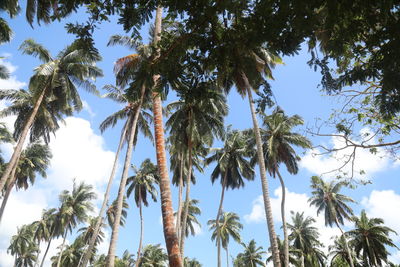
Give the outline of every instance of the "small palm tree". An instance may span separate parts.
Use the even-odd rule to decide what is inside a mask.
[[[117,267],[131,267],[135,266],[136,263],[135,262],[134,255],[128,252],[130,251],[126,250],[125,250],[122,256],[122,258],[116,258],[115,265]]]
[[[196,234],[195,227],[196,224],[199,227],[201,227],[201,225],[199,221],[197,220],[196,216],[202,215],[201,214],[201,210],[197,205],[199,202],[199,200],[193,199],[191,199],[189,205],[188,217],[187,217],[185,230],[185,235],[187,238],[190,234],[193,236]],[[176,216],[177,215],[177,211],[173,214]],[[181,223],[183,223],[183,218],[181,218]]]
[[[138,250],[137,255],[136,266],[139,266],[141,254],[143,238],[144,233],[143,228],[144,226],[143,221],[142,208],[142,204],[148,207],[147,194],[149,194],[155,203],[157,200],[157,191],[155,186],[158,182],[159,178],[157,166],[152,163],[150,159],[145,159],[142,163],[139,170],[132,166],[137,174],[128,178],[127,181],[127,195],[129,198],[133,192],[136,205],[139,209],[141,230],[140,231],[140,238]]]
[[[56,58],[52,57],[49,51],[39,44],[30,39],[24,41],[20,48],[24,54],[36,56],[44,63],[35,69],[35,73],[31,78],[29,84],[29,91],[35,101],[27,113],[25,118],[21,123],[22,127],[14,127],[21,130],[17,144],[11,157],[10,161],[0,179],[0,191],[3,189],[7,181],[21,154],[22,148],[29,131],[32,127],[39,112],[51,111],[47,115],[52,117],[56,114],[60,114],[71,115],[74,110],[79,110],[83,107],[76,87],[80,86],[92,92],[96,90],[94,85],[91,79],[102,76],[102,72],[94,64],[98,58],[89,54],[75,42],[60,52]],[[1,99],[16,100],[6,94],[0,96]],[[39,133],[43,131],[43,129],[38,128]],[[46,106],[48,108],[41,108],[42,106]]]
[[[106,215],[108,224],[111,228],[113,227],[115,220],[115,216],[117,208],[117,199],[115,199],[106,211]],[[129,205],[126,199],[126,197],[124,197],[123,204],[123,208],[121,212],[120,226],[124,226],[125,224],[126,219],[127,215],[127,210],[129,209]]]
[[[310,205],[316,206],[317,210],[317,214],[323,211],[325,216],[325,225],[333,226],[335,224],[339,229],[344,236],[344,232],[340,226],[344,224],[344,219],[351,219],[353,212],[351,208],[347,203],[354,203],[355,201],[349,197],[339,193],[342,187],[347,185],[343,182],[326,182],[317,176],[313,176],[311,182],[311,188],[313,189],[311,198],[309,199]],[[345,236],[344,237],[345,243],[347,248],[350,264],[351,267],[354,267],[353,259]]]
[[[187,257],[185,257],[184,262],[184,263],[183,267],[202,267],[202,264],[197,260],[195,258],[191,259]]]
[[[373,266],[375,267],[382,266],[383,262],[387,264],[388,262],[388,255],[390,255],[385,246],[398,248],[389,237],[389,233],[397,233],[389,227],[383,225],[384,221],[379,218],[368,218],[365,211],[363,209],[359,218],[354,217],[355,227],[356,228],[346,233],[351,239],[351,243],[358,258],[362,253],[363,265],[366,266]]]
[[[165,267],[167,262],[168,256],[160,246],[159,244],[155,245],[148,245],[144,247],[143,254],[141,259],[141,263],[140,267]]]
[[[264,254],[266,254],[266,253],[263,249],[263,247],[257,247],[256,243],[254,239],[252,239],[247,245],[243,243],[242,244],[244,251],[238,254],[237,257],[237,262],[235,266],[235,267],[239,267],[250,266],[248,267],[264,266],[264,263],[262,259]]]
[[[240,131],[231,131],[229,128],[226,132],[224,139],[224,144],[223,148],[214,148],[209,150],[214,154],[205,159],[205,164],[208,165],[214,162],[218,162],[211,175],[211,180],[213,184],[219,177],[222,187],[220,202],[216,218],[216,226],[218,229],[220,219],[222,212],[225,189],[229,188],[234,189],[239,188],[244,186],[244,178],[248,180],[254,180],[254,171],[250,164],[248,157],[252,156],[252,151],[248,145],[246,136]],[[219,231],[216,231],[217,235],[218,261],[218,266],[221,266],[220,243]]]
[[[318,241],[319,237],[318,229],[311,225],[315,223],[315,219],[311,217],[305,217],[304,212],[300,213],[296,212],[296,214],[292,213],[292,224],[288,224],[288,228],[291,232],[288,239],[292,242],[294,248],[300,252],[300,264],[302,267],[309,266],[314,263],[319,264],[323,264],[325,260],[325,256],[319,248],[324,245]]]
[[[339,236],[341,237],[335,237],[334,242],[334,244],[328,247],[329,253],[330,259],[331,257],[331,262],[330,266],[332,267],[337,266],[349,266],[350,262],[348,254],[345,243],[346,241],[343,236]],[[352,259],[356,259],[356,256],[354,252],[354,249],[352,247]],[[360,266],[356,260],[355,262],[354,261],[355,266]]]
[[[88,217],[88,212],[93,211],[93,206],[91,202],[96,196],[91,185],[87,185],[82,182],[78,184],[74,181],[73,188],[72,192],[65,190],[61,193],[59,197],[61,204],[58,214],[60,226],[61,226],[62,230],[60,231],[63,239],[63,241],[60,247],[60,251],[57,263],[57,267],[61,267],[61,259],[63,252],[64,246],[68,232],[72,232],[72,229],[76,227],[80,223],[85,221]]]
[[[302,252],[298,249],[295,248],[291,246],[289,248],[289,261],[290,265],[288,266],[293,266],[297,267],[301,266],[301,258]],[[284,250],[285,252],[285,245],[283,241],[278,238],[278,242],[280,255],[280,259],[282,263],[282,267],[285,267],[285,255],[286,257]],[[272,262],[273,259],[271,254],[270,258],[269,256],[266,261],[267,263]],[[267,250],[270,252],[272,252],[271,247]]]
[[[34,242],[34,225],[24,225],[16,231],[18,233],[11,238],[11,243],[7,251],[15,257],[14,266],[21,267],[33,267],[37,259],[37,255],[39,251],[38,245]]]
[[[240,218],[236,213],[230,212],[224,212],[221,217],[218,224],[216,220],[209,220],[208,223],[210,230],[213,230],[211,238],[213,240],[217,240],[217,246],[218,244],[218,238],[219,236],[221,241],[222,247],[226,250],[227,264],[228,267],[229,263],[229,255],[228,250],[229,238],[232,237],[236,242],[241,243],[240,230],[244,227],[240,222]]]
[[[77,238],[78,240],[78,238],[82,239],[85,246],[85,247],[90,244],[89,243],[91,239],[95,234],[95,230],[97,221],[97,218],[93,217],[88,218],[88,225],[83,227],[78,230],[79,235]],[[98,251],[97,250],[97,246],[104,240],[105,236],[104,232],[102,230],[106,225],[105,226],[104,222],[96,236],[96,239],[94,245],[94,252]],[[83,259],[84,253],[82,253],[81,258],[78,265],[76,266],[80,266],[79,265]],[[95,257],[92,257],[91,261],[93,261]]]
[[[286,191],[285,184],[279,170],[280,164],[284,164],[290,174],[297,174],[298,170],[298,162],[300,158],[296,153],[293,146],[304,148],[311,148],[311,142],[305,137],[300,134],[293,132],[294,127],[304,124],[303,120],[300,116],[296,115],[290,117],[286,116],[283,110],[278,107],[268,116],[263,114],[263,124],[264,128],[260,130],[263,143],[263,150],[265,162],[265,165],[270,175],[275,178],[277,175],[280,181],[282,193],[281,208],[281,213],[284,236],[284,265],[289,266],[289,244],[286,223],[285,209]],[[257,162],[257,157],[255,156],[252,160],[253,164]]]
[[[57,209],[52,208],[54,209],[45,210],[42,212],[42,216],[40,220],[33,223],[34,224],[36,229],[35,236],[35,241],[36,239],[39,245],[40,241],[44,241],[48,243],[47,246],[46,250],[43,256],[40,267],[43,267],[45,259],[50,248],[51,243],[52,239],[60,234],[61,227],[58,224],[58,214]]]
[[[58,263],[58,259],[61,258],[61,266],[78,266],[80,260],[83,254],[85,245],[85,242],[81,235],[74,240],[74,241],[71,245],[67,245],[64,250],[51,258],[52,262],[52,267],[56,267]],[[62,253],[61,255],[59,254]]]

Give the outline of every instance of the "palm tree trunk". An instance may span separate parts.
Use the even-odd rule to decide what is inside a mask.
[[[43,267],[45,259],[49,250],[51,244],[52,238],[54,232],[54,228],[53,228],[50,234],[50,239],[47,246],[45,253],[43,256],[40,267]]]
[[[60,267],[61,265],[61,260],[64,247],[64,246],[66,239],[67,233],[67,229],[66,229],[64,234],[63,237],[63,241],[61,245],[60,251],[60,255],[59,255],[57,263],[57,267]]]
[[[125,127],[121,136],[117,151],[116,152],[114,161],[111,173],[108,182],[103,201],[96,223],[94,230],[93,236],[91,238],[87,249],[84,255],[84,256],[83,260],[79,266],[86,267],[92,255],[95,243],[96,240],[103,222],[103,215],[105,212],[108,204],[110,192],[111,191],[112,183],[114,179],[117,167],[118,160],[121,149],[122,149],[126,134],[126,129]]]
[[[39,256],[41,251],[40,250],[40,242],[41,244],[40,239],[37,244],[38,249],[37,254],[36,261],[35,259],[34,267],[39,266]]]
[[[304,253],[305,252],[301,251],[301,259],[300,257],[301,263],[301,267],[305,267],[305,264]]]
[[[221,241],[219,225],[220,217],[222,212],[223,204],[225,189],[227,181],[227,171],[225,171],[223,180],[222,185],[221,196],[218,210],[216,220],[216,221],[217,241],[216,239],[217,247],[217,266],[220,267],[221,267]]]
[[[176,231],[178,235],[178,240],[180,240],[181,222],[182,204],[183,185],[183,170],[184,166],[183,151],[180,157],[180,170],[178,195],[178,208],[176,222]]]
[[[33,109],[31,114],[25,124],[22,131],[10,160],[0,179],[0,192],[2,191],[9,177],[21,154],[23,146],[29,131],[35,119],[37,113],[42,102],[47,91],[47,89],[43,89],[41,93],[36,101]]]
[[[229,267],[229,258],[228,245],[226,248],[226,263],[227,265],[225,266]]]
[[[17,167],[17,165],[15,165],[15,167],[12,172],[11,176],[11,180],[8,186],[7,187],[5,195],[4,195],[0,209],[0,224],[5,210],[6,205],[8,201],[8,199],[13,188],[16,182],[16,174],[15,174]]]
[[[131,161],[134,139],[136,131],[137,124],[143,101],[145,92],[145,87],[142,85],[140,99],[132,121],[132,128],[129,136],[128,143],[124,165],[118,193],[117,202],[117,206],[114,223],[112,228],[112,232],[109,249],[108,251],[107,264],[108,267],[114,267],[116,246],[118,238],[121,216],[123,205],[123,199],[124,201],[126,182],[128,177],[128,173]]]
[[[142,205],[141,190],[139,190],[139,205],[140,223],[140,238],[138,250],[137,254],[136,267],[140,267],[139,266],[141,259],[141,252],[143,239],[144,227],[142,211]]]
[[[188,173],[186,179],[186,190],[185,203],[183,217],[180,236],[180,249],[182,258],[184,258],[184,244],[186,236],[187,220],[189,208],[190,196],[191,179],[192,173],[192,144],[190,139],[189,138],[188,145]]]
[[[166,157],[164,131],[162,117],[163,116],[162,111],[161,99],[159,94],[153,91],[153,108],[154,128],[157,157],[157,161],[160,177],[160,185],[161,205],[164,235],[169,259],[169,265],[172,267],[183,267],[182,260],[180,253],[179,244],[175,230],[174,223],[174,219],[169,178]],[[162,7],[158,5],[156,12],[156,16],[154,36],[154,42],[157,43],[160,39],[162,15]],[[153,78],[156,85],[159,78],[156,74]]]
[[[349,248],[348,245],[348,243],[344,233],[340,226],[337,217],[335,221],[335,222],[337,226],[341,232],[342,235],[344,240],[345,246],[349,259],[349,261],[350,267],[354,267],[353,259]]]
[[[247,89],[247,93],[250,107],[253,124],[253,128],[255,135],[257,150],[258,163],[260,170],[261,181],[263,194],[264,205],[267,223],[269,235],[270,242],[272,250],[273,261],[274,267],[281,267],[279,255],[279,249],[275,232],[273,220],[272,211],[269,194],[269,188],[267,179],[266,174],[265,162],[263,153],[261,137],[257,119],[253,101],[252,94],[249,83],[245,74],[243,74],[243,79],[244,78]]]
[[[283,179],[278,169],[279,168],[276,168],[277,172],[281,185],[282,194],[281,207],[281,214],[282,222],[284,237],[284,266],[289,266],[289,245],[287,228],[285,212],[285,208],[286,192],[285,184]]]

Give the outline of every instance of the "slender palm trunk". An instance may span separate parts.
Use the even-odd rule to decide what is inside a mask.
[[[255,136],[257,148],[258,165],[260,169],[260,173],[263,195],[264,205],[267,223],[269,235],[270,242],[272,250],[273,261],[274,267],[281,267],[279,255],[279,249],[275,232],[273,220],[272,211],[269,194],[269,188],[267,179],[266,174],[265,162],[263,153],[261,137],[257,119],[253,101],[252,94],[249,83],[244,73],[243,78],[245,79],[245,83],[247,88],[247,92],[251,113],[253,124],[253,128]]]
[[[138,250],[137,254],[136,267],[140,267],[139,266],[141,259],[141,253],[143,238],[144,231],[144,227],[142,211],[142,205],[141,190],[139,190],[139,205],[140,223],[140,238]]]
[[[174,223],[174,211],[172,206],[172,202],[170,186],[166,157],[164,131],[162,117],[162,108],[160,95],[154,91],[153,96],[153,107],[154,129],[157,157],[157,161],[160,177],[160,185],[161,205],[164,235],[168,254],[170,267],[183,267],[182,260],[180,253],[179,244],[175,230]],[[154,42],[157,43],[160,39],[162,15],[162,7],[158,6],[156,12],[156,16],[154,36]],[[157,83],[159,77],[157,75],[153,77],[155,83]]]
[[[220,217],[222,212],[223,206],[224,195],[227,181],[227,171],[225,171],[223,180],[222,185],[221,196],[218,210],[216,220],[216,221],[217,241],[216,239],[217,247],[217,266],[220,267],[221,267],[221,241],[219,225]]]
[[[192,144],[190,140],[189,139],[188,146],[188,173],[186,179],[186,190],[185,203],[183,217],[180,236],[180,249],[182,258],[184,258],[184,244],[186,236],[186,232],[187,224],[186,226],[188,214],[190,201],[190,189],[191,185],[192,167]]]
[[[66,229],[64,234],[63,237],[63,241],[61,245],[60,251],[60,255],[59,255],[57,263],[57,267],[60,267],[61,265],[61,260],[64,247],[66,239],[67,233],[67,229]]]
[[[112,232],[109,249],[108,251],[107,264],[108,267],[114,267],[116,246],[118,239],[119,230],[124,197],[125,193],[126,182],[128,177],[128,173],[131,161],[134,139],[136,131],[137,125],[138,120],[142,105],[144,97],[145,91],[145,87],[142,85],[140,99],[136,110],[132,119],[132,128],[129,137],[127,150],[121,179],[118,193],[117,202],[117,206],[114,223],[112,228]]]
[[[43,256],[40,267],[43,267],[45,259],[49,250],[51,243],[54,231],[54,228],[53,228],[50,234],[49,241],[44,255]]]
[[[11,177],[11,179],[9,185],[7,186],[5,195],[4,195],[0,209],[0,224],[5,210],[6,205],[8,201],[8,199],[13,188],[16,182],[16,174],[15,174],[17,167],[17,165],[15,165],[15,166],[10,177]]]
[[[111,173],[108,182],[103,201],[95,226],[93,235],[90,240],[89,243],[88,247],[85,253],[84,252],[84,257],[80,265],[77,266],[79,266],[86,267],[92,255],[95,243],[100,230],[101,226],[103,222],[103,215],[106,211],[109,199],[110,191],[111,191],[112,183],[114,179],[117,167],[118,160],[121,149],[122,149],[126,134],[126,128],[125,128],[122,133],[118,147],[116,152],[114,161]]]
[[[301,255],[301,259],[300,257],[301,263],[301,267],[305,267],[305,261],[304,257],[304,253],[302,250]]]
[[[9,177],[21,154],[23,146],[29,131],[35,119],[37,113],[42,102],[47,91],[47,89],[43,89],[41,93],[36,101],[33,109],[31,114],[25,124],[22,131],[10,160],[0,179],[0,192],[2,191]]]
[[[40,251],[41,253],[40,248],[40,243],[41,243],[39,239],[37,246],[38,248],[36,259],[34,265],[34,267],[39,266],[39,261]]]
[[[281,206],[281,212],[282,224],[284,236],[284,266],[289,266],[289,246],[288,235],[285,211],[286,191],[285,184],[283,179],[277,167],[277,174],[281,184],[282,195]]]
[[[228,245],[226,248],[226,266],[229,267],[229,258]]]
[[[335,222],[340,231],[342,235],[344,240],[345,246],[349,259],[349,261],[350,267],[354,267],[354,265],[352,255],[349,248],[346,236],[345,236],[344,232],[341,228],[337,218],[336,218]]]
[[[183,185],[183,172],[185,165],[184,166],[183,151],[180,156],[180,171],[179,180],[178,195],[178,208],[176,220],[176,231],[178,235],[178,240],[180,240],[181,222],[182,204]]]

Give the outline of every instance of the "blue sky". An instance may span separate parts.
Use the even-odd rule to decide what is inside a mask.
[[[116,104],[81,90],[81,96],[85,103],[85,108],[80,113],[66,119],[66,123],[57,133],[50,143],[54,156],[47,180],[42,179],[26,192],[14,192],[9,202],[4,221],[0,227],[0,266],[7,267],[13,261],[6,253],[10,236],[15,233],[17,226],[39,219],[42,208],[54,207],[58,205],[57,196],[61,190],[71,188],[73,178],[93,184],[101,199],[109,175],[121,128],[121,124],[101,135],[98,126],[105,117],[121,108]],[[274,71],[275,81],[271,82],[273,92],[277,102],[289,115],[298,114],[304,118],[306,125],[312,125],[317,117],[327,119],[334,108],[338,108],[340,104],[336,98],[325,96],[318,86],[321,74],[310,69],[306,63],[310,56],[303,50],[299,55],[291,58],[284,58],[285,65],[279,66]],[[359,187],[355,190],[346,189],[344,192],[356,200],[359,205],[353,205],[356,215],[364,208],[370,216],[383,218],[388,225],[400,233],[400,218],[393,211],[400,210],[400,195],[398,175],[399,163],[387,158],[372,155],[367,151],[359,151],[356,162],[357,166],[367,171],[367,177],[372,178],[372,184]],[[10,81],[0,81],[0,88],[20,87],[27,84],[34,67],[41,63],[36,59],[18,52],[19,45],[27,38],[32,38],[36,41],[44,44],[54,55],[73,40],[73,36],[66,34],[63,25],[67,22],[82,21],[84,14],[72,16],[60,23],[30,27],[21,13],[16,19],[9,21],[15,36],[11,42],[0,46],[0,54],[7,57],[1,61],[9,66],[13,72]],[[199,199],[202,212],[200,219],[202,226],[196,237],[188,237],[185,250],[187,256],[196,258],[206,266],[215,266],[216,250],[207,227],[207,220],[215,218],[218,206],[221,188],[219,183],[211,184],[210,176],[213,166],[201,173],[196,173],[198,183],[192,187],[191,198]],[[257,168],[257,176],[255,181],[247,183],[244,189],[227,191],[224,206],[224,210],[238,213],[244,226],[242,233],[243,242],[247,243],[252,239],[265,248],[269,246],[265,220],[262,213],[260,181]],[[298,152],[302,157],[300,173],[291,177],[286,171],[282,171],[288,190],[287,210],[304,211],[307,215],[316,217],[315,210],[307,205],[307,199],[310,192],[309,185],[310,177],[338,167],[337,160],[326,157],[312,157],[311,153],[305,154]],[[133,52],[121,47],[106,47],[109,37],[114,34],[124,34],[121,26],[112,21],[101,25],[95,34],[96,44],[104,59],[98,64],[106,74],[95,82],[100,90],[105,84],[114,84],[113,63],[116,59]],[[228,98],[230,111],[225,123],[237,129],[243,129],[252,127],[247,99],[242,99],[233,89]],[[138,210],[130,199],[130,208],[126,226],[121,228],[118,250],[120,256],[126,248],[132,253],[136,253],[139,235]],[[145,231],[145,244],[164,243],[161,222],[160,203],[150,203],[149,207],[144,209]],[[141,137],[133,156],[132,163],[138,166],[146,157],[155,161],[155,150],[150,142]],[[269,179],[276,228],[280,236],[279,182],[273,179]],[[317,225],[321,230],[321,239],[327,246],[331,235],[338,234],[338,230],[324,227],[322,218],[317,218]],[[314,145],[321,144],[334,145],[334,140],[327,138],[314,138],[309,135]],[[231,256],[235,257],[242,247],[231,240],[229,248]],[[113,186],[112,199],[116,196],[120,171]],[[393,250],[393,261],[400,263],[400,253]],[[173,203],[177,206],[177,190],[173,187]],[[175,98],[172,92],[164,104],[171,102]],[[393,235],[396,244],[400,247],[400,238]],[[11,147],[2,147],[6,154],[11,152]],[[109,244],[104,243],[101,250],[106,252]],[[53,244],[51,253],[55,252],[58,240]],[[5,119],[12,126],[12,117]],[[326,132],[333,133],[332,129],[325,128]],[[303,133],[305,127],[296,129]],[[221,142],[216,142],[213,146],[219,146]],[[122,156],[118,163],[122,164]],[[346,227],[351,227],[350,222]]]

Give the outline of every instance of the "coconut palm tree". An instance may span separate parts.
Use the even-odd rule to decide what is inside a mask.
[[[59,266],[78,266],[80,260],[83,254],[85,245],[85,242],[82,236],[78,236],[71,245],[66,245],[64,250],[61,253],[61,251],[56,255],[51,258],[52,262],[52,267],[56,267],[58,263],[58,259],[61,258],[61,265]],[[62,253],[62,255],[59,254]]]
[[[375,267],[382,266],[383,262],[387,264],[390,253],[387,251],[386,246],[398,248],[393,242],[393,241],[389,236],[390,233],[397,233],[389,227],[383,225],[384,223],[383,219],[379,218],[368,218],[364,209],[362,211],[360,217],[356,217],[353,219],[355,223],[355,229],[351,230],[346,233],[350,237],[350,241],[358,258],[362,255],[362,262],[363,266],[373,266]]]
[[[129,253],[129,251],[127,250],[125,250],[122,256],[122,258],[117,258],[115,264],[116,267],[131,267],[135,266],[136,263],[135,262],[134,255]]]
[[[286,190],[284,181],[280,173],[279,168],[281,163],[285,165],[287,170],[291,174],[297,174],[298,170],[298,162],[300,159],[293,147],[294,146],[302,148],[311,148],[311,142],[305,137],[298,133],[293,132],[294,127],[305,124],[303,120],[299,115],[290,116],[286,116],[283,110],[278,107],[273,111],[271,115],[267,115],[263,114],[263,128],[260,130],[263,143],[263,152],[265,161],[265,165],[270,175],[274,178],[278,177],[281,184],[282,195],[281,206],[281,213],[284,237],[284,261],[282,265],[289,266],[289,244],[286,223],[285,208]],[[255,156],[252,161],[253,163],[257,163],[257,159]]]
[[[244,251],[238,254],[236,258],[237,260],[235,267],[239,267],[250,266],[248,267],[264,266],[263,258],[263,255],[267,253],[263,250],[263,247],[257,247],[256,243],[254,239],[252,239],[248,244],[242,243],[242,245],[244,249]]]
[[[168,257],[166,253],[165,255],[164,249],[161,248],[159,244],[155,245],[148,245],[144,247],[143,254],[141,260],[141,262],[140,267],[165,267],[167,263]]]
[[[348,266],[350,265],[349,261],[350,262],[345,243],[346,241],[343,236],[339,236],[341,237],[335,237],[334,242],[334,244],[328,247],[329,253],[331,260],[330,266],[332,267],[337,266]],[[354,249],[352,247],[352,258],[356,260],[356,256],[354,252]],[[354,262],[355,266],[362,266],[356,261]]]
[[[57,263],[57,267],[61,267],[61,259],[63,252],[65,242],[68,232],[72,232],[72,229],[76,227],[80,223],[86,221],[88,217],[88,212],[93,211],[93,206],[91,202],[96,196],[93,191],[93,187],[82,182],[78,184],[74,181],[73,187],[72,191],[65,190],[60,194],[59,199],[61,203],[61,206],[59,210],[59,221],[62,228],[61,234],[63,241],[60,247],[60,251]]]
[[[108,224],[111,228],[112,228],[115,222],[115,216],[117,208],[117,199],[115,199],[106,211],[106,216]],[[127,201],[126,197],[124,197],[123,204],[123,208],[121,212],[120,226],[124,226],[127,216],[127,210],[129,209],[129,205]]]
[[[81,252],[81,257],[79,261],[77,266],[79,266],[81,263],[83,259],[84,253],[86,250],[86,248],[89,244],[91,239],[95,233],[96,226],[97,222],[97,218],[91,216],[88,220],[88,225],[79,229],[78,231],[79,235],[77,238],[81,238],[82,239],[84,243],[84,247],[82,253]],[[104,222],[96,236],[96,239],[94,245],[94,252],[96,252],[97,248],[98,245],[104,240],[105,236],[104,232],[102,230],[106,225],[105,226]],[[93,257],[92,257],[91,261],[95,258]]]
[[[291,246],[289,248],[289,261],[290,265],[288,266],[293,266],[300,267],[301,265],[301,258],[302,252],[298,249],[295,248]],[[280,258],[283,267],[286,266],[285,263],[285,248],[284,250],[285,245],[282,239],[281,241],[278,236],[279,251],[280,253]],[[272,254],[271,256],[267,258],[266,263],[272,262],[273,259]],[[271,248],[270,249],[269,247],[268,252],[271,252]]]
[[[89,91],[95,91],[95,87],[91,80],[97,77],[102,76],[102,72],[94,64],[98,58],[88,54],[75,43],[72,44],[60,52],[56,58],[52,57],[48,50],[31,39],[24,41],[20,48],[24,54],[32,55],[37,57],[44,63],[35,68],[34,75],[30,78],[29,87],[29,91],[34,97],[34,103],[29,114],[23,122],[23,127],[15,127],[22,129],[19,136],[18,140],[11,158],[7,166],[0,179],[0,191],[3,189],[7,181],[21,154],[22,148],[29,131],[34,123],[39,110],[48,110],[56,114],[59,113],[67,115],[71,115],[74,110],[79,110],[83,107],[77,91],[78,86],[82,87]],[[0,96],[1,99],[15,100],[13,98]],[[42,104],[48,107],[45,109],[41,109]]]
[[[259,45],[246,39],[239,33],[235,34],[235,30],[240,29],[242,25],[240,25],[241,18],[232,16],[231,20],[231,24],[237,26],[229,29],[224,28],[226,24],[220,21],[215,23],[220,24],[212,28],[216,31],[213,35],[216,39],[215,42],[220,44],[212,56],[218,58],[215,62],[220,85],[227,91],[234,85],[239,93],[243,98],[247,97],[248,99],[253,125],[253,132],[256,142],[258,163],[260,170],[260,174],[263,196],[266,217],[270,241],[274,257],[274,267],[280,267],[278,246],[274,226],[270,201],[268,183],[266,175],[265,161],[262,148],[262,142],[259,125],[252,95],[252,90],[257,90],[265,84],[267,79],[273,79],[272,72],[272,68],[277,64],[283,63],[281,59],[264,45]]]
[[[37,256],[39,249],[37,245],[34,241],[34,225],[24,225],[18,229],[16,235],[12,236],[10,245],[7,251],[8,252],[15,257],[14,266],[23,267],[28,266],[33,267],[34,263],[36,262]]]
[[[224,212],[221,216],[219,222],[215,220],[208,220],[209,230],[213,230],[211,238],[212,240],[216,240],[218,243],[218,235],[220,239],[222,247],[226,250],[227,262],[227,266],[229,266],[229,256],[228,249],[229,237],[232,237],[236,242],[241,243],[240,231],[243,227],[237,214],[232,212]]]
[[[318,241],[319,236],[318,229],[311,225],[316,222],[314,218],[308,216],[306,217],[304,216],[304,212],[300,213],[299,212],[293,213],[292,211],[292,224],[288,224],[288,228],[291,232],[288,239],[292,242],[294,248],[300,251],[300,266],[304,267],[307,266],[312,266],[320,264],[322,267],[326,257],[320,249],[318,249],[324,245]]]
[[[18,2],[19,1],[13,0],[9,1],[5,0],[0,3],[0,12],[7,12],[10,17],[13,18],[19,13],[20,9]],[[2,18],[0,18],[0,44],[5,42],[9,42],[11,40],[13,33],[6,20]],[[5,66],[1,65],[0,66],[0,78],[3,79],[7,79],[9,74],[9,73]]]
[[[159,178],[157,166],[152,163],[150,159],[145,159],[142,163],[139,170],[132,166],[135,171],[135,175],[128,178],[127,181],[127,195],[129,198],[133,192],[136,205],[139,209],[140,221],[140,239],[138,249],[136,262],[136,266],[139,266],[140,262],[141,252],[142,248],[143,236],[144,232],[143,231],[144,223],[143,225],[142,204],[148,207],[147,194],[149,194],[155,203],[157,200],[157,191],[155,186],[158,182]]]
[[[1,221],[9,196],[12,190],[15,186],[17,190],[22,188],[26,191],[30,183],[32,186],[35,182],[36,176],[38,174],[45,178],[46,178],[46,170],[50,164],[50,160],[52,156],[51,152],[49,147],[38,142],[30,144],[23,150],[16,167],[15,171],[8,182],[6,189],[5,195],[4,195],[0,209],[0,221]]]
[[[188,237],[191,233],[192,237],[196,235],[195,225],[197,225],[201,229],[201,225],[197,218],[195,217],[201,215],[201,209],[197,206],[199,202],[199,200],[193,199],[191,199],[189,205],[188,217],[187,217],[185,230],[185,236]],[[177,212],[173,213],[176,217],[177,213]],[[181,218],[181,223],[183,223],[183,218]]]
[[[125,120],[121,133],[119,144],[116,152],[112,169],[108,182],[100,210],[95,228],[95,233],[89,243],[88,249],[87,249],[81,266],[86,266],[91,256],[97,234],[104,219],[104,214],[106,211],[109,200],[109,197],[113,180],[117,169],[119,154],[125,143],[129,143],[129,139],[132,134],[132,131],[136,131],[132,140],[133,143],[130,149],[133,149],[133,144],[135,144],[137,139],[138,129],[145,136],[152,139],[152,135],[148,123],[151,119],[151,115],[143,109],[138,110],[140,101],[136,101],[135,99],[128,96],[125,91],[118,87],[110,85],[103,86],[109,92],[103,96],[126,106],[106,118],[100,125],[100,129],[102,133],[110,127],[114,127],[119,120]],[[139,112],[136,124],[140,127],[134,127],[134,121],[136,112]],[[123,199],[123,209],[125,204]]]
[[[40,241],[44,241],[48,243],[40,265],[40,267],[43,267],[45,259],[49,250],[51,243],[52,239],[60,235],[61,226],[59,223],[59,214],[57,210],[53,208],[51,209],[42,211],[42,218],[38,221],[33,222],[36,230],[34,238],[40,245]]]
[[[349,197],[339,193],[342,188],[347,184],[343,182],[334,182],[336,181],[326,182],[317,176],[313,176],[311,182],[311,188],[313,189],[311,198],[309,199],[310,205],[316,206],[317,210],[317,214],[324,211],[325,219],[325,225],[333,226],[335,224],[339,229],[343,235],[345,234],[340,226],[344,224],[344,219],[351,219],[353,212],[351,208],[347,203],[354,203],[355,201]],[[350,266],[354,267],[353,259],[349,248],[346,240],[346,236],[344,236],[346,246],[348,251]]]
[[[187,257],[185,257],[184,262],[184,267],[202,267],[202,264],[197,260],[195,258],[191,259]]]
[[[215,81],[204,81],[200,73],[188,71],[176,82],[175,90],[180,97],[179,100],[169,104],[166,109],[168,113],[172,113],[166,123],[166,128],[170,131],[170,135],[177,139],[184,145],[187,150],[188,172],[185,183],[186,189],[185,203],[189,204],[190,198],[190,181],[192,174],[193,156],[196,152],[197,146],[211,146],[213,142],[214,137],[222,137],[224,129],[224,118],[227,114],[228,109],[225,98],[217,89]],[[189,208],[186,204],[184,207],[182,224],[180,236],[180,243],[181,255],[184,255],[184,244],[186,228],[186,222]]]
[[[220,218],[222,213],[225,190],[229,188],[234,189],[239,188],[244,186],[244,178],[248,180],[254,180],[254,171],[247,158],[252,155],[252,151],[248,145],[246,137],[243,132],[227,129],[224,139],[224,144],[223,148],[215,148],[209,149],[212,155],[205,159],[205,164],[208,165],[214,162],[218,162],[211,175],[211,180],[213,184],[219,177],[222,187],[220,202],[215,222],[218,229]],[[217,235],[218,261],[218,266],[221,266],[220,243],[219,231],[216,231]]]

